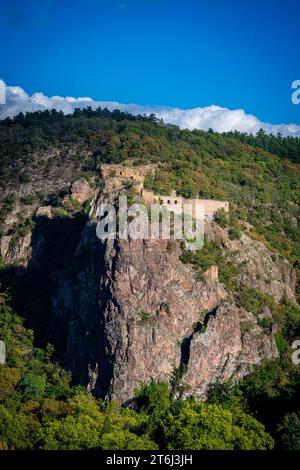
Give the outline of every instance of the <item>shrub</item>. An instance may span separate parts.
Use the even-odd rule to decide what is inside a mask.
[[[279,447],[285,450],[300,450],[300,411],[286,414],[281,422],[278,427],[279,443]]]
[[[33,195],[27,195],[29,196],[25,196],[21,198],[21,202],[26,205],[30,205],[34,203],[37,199],[37,196]]]
[[[287,343],[283,335],[282,331],[278,331],[277,333],[276,331],[275,337],[276,345],[279,352],[280,353],[282,354],[286,349],[287,347]]]
[[[225,228],[228,224],[228,218],[227,214],[223,208],[217,210],[214,216],[214,219],[221,227]]]
[[[228,233],[230,240],[239,239],[241,237],[242,233],[242,231],[237,227],[233,227],[231,228],[230,228]]]
[[[40,400],[43,396],[45,392],[46,386],[46,375],[37,375],[30,371],[25,373],[20,382],[20,388],[21,388],[24,400]]]

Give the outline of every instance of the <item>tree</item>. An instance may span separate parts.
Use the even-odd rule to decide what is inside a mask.
[[[116,430],[109,433],[104,434],[101,439],[101,448],[104,450],[158,450],[158,445],[153,441],[146,435],[137,436],[137,435],[127,430]]]
[[[214,216],[214,220],[223,228],[227,226],[228,222],[228,218],[226,213],[224,209],[222,208],[217,210]]]
[[[287,414],[284,417],[278,428],[279,440],[279,447],[286,450],[300,450],[300,411]]]
[[[30,371],[25,373],[21,380],[20,385],[25,400],[37,400],[41,399],[45,392],[46,386],[46,379],[45,375],[37,375]]]
[[[171,402],[170,391],[168,384],[165,382],[157,382],[153,380],[147,385],[143,385],[135,394],[137,401],[139,409],[147,413],[148,414],[157,416],[161,414],[166,409],[169,407]]]
[[[274,445],[273,440],[270,435],[265,432],[264,426],[251,416],[238,409],[233,411],[228,409],[224,409],[220,405],[188,401],[180,402],[174,402],[174,404],[170,411],[166,412],[161,421],[161,425],[163,433],[163,444],[166,449],[187,450],[259,450],[272,449]]]
[[[100,433],[99,425],[91,418],[88,416],[84,415],[79,417],[69,416],[60,420],[56,419],[48,423],[44,430],[42,441],[40,448],[47,450],[63,450],[90,449],[99,447],[100,443],[99,433]]]

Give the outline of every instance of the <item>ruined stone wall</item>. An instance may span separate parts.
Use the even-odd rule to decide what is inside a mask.
[[[144,182],[145,176],[154,169],[151,165],[144,165],[136,167],[125,166],[120,164],[102,164],[100,168],[100,176],[105,179],[112,177],[132,179],[136,180],[138,182]]]
[[[204,206],[204,213],[205,217],[211,220],[211,218],[212,220],[214,215],[218,210],[223,208],[226,213],[228,213],[229,209],[229,203],[226,201],[222,201],[206,199],[184,199],[184,204],[192,204],[194,208],[199,204]]]
[[[144,190],[144,181],[146,175],[154,171],[154,165],[145,165],[136,167],[132,167],[119,164],[102,164],[100,168],[100,175],[104,180],[110,178],[115,178],[118,180],[132,180],[136,191],[140,193],[146,203],[150,204],[162,202],[164,206],[165,206],[175,213],[181,213],[184,204],[188,204],[192,205],[192,212],[195,217],[197,205],[204,205],[204,216],[209,219],[212,219],[217,210],[223,208],[227,214],[229,207],[229,203],[226,201],[221,201],[206,199],[186,199],[173,193],[168,196],[164,196],[156,195],[151,191]]]
[[[148,204],[153,204],[157,201],[155,197],[153,192],[152,191],[148,191],[144,189],[143,189],[141,194],[144,201]]]
[[[186,199],[179,196],[160,196],[156,195],[152,192],[143,190],[142,192],[142,196],[146,203],[151,203],[158,202],[162,201],[163,205],[171,211],[177,213],[181,213],[184,205],[192,205],[192,212],[193,216],[196,216],[196,210],[197,206],[203,206],[204,210],[204,214],[205,218],[212,219],[217,210],[223,208],[227,214],[229,210],[229,203],[226,201],[222,201],[202,199]]]

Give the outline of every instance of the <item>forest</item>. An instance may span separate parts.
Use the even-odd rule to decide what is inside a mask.
[[[219,248],[212,243],[206,243],[205,248],[196,254],[182,252],[182,262],[191,264],[200,272],[217,263],[222,281],[238,305],[252,312],[259,312],[263,305],[268,305],[279,326],[276,343],[281,357],[259,367],[236,384],[231,382],[213,387],[206,402],[199,402],[194,398],[182,399],[168,382],[143,383],[135,393],[135,405],[133,409],[99,399],[74,382],[59,360],[54,345],[42,340],[38,321],[27,316],[20,296],[29,294],[16,289],[15,280],[7,275],[9,267],[0,259],[0,339],[6,341],[8,362],[0,367],[0,449],[111,449],[146,450],[228,449],[239,450],[300,449],[300,368],[291,362],[292,342],[300,337],[300,308],[285,299],[278,303],[254,289],[237,286],[235,269],[220,256]],[[228,219],[220,212],[215,221],[228,229],[231,239],[239,238],[248,223],[247,235],[265,244],[271,252],[288,260],[297,273],[297,300],[300,304],[300,139],[267,134],[261,130],[256,136],[235,132],[220,134],[213,131],[189,131],[165,124],[154,116],[135,116],[117,111],[87,108],[68,115],[52,110],[18,115],[14,118],[0,121],[0,185],[5,196],[1,197],[0,225],[14,208],[19,188],[30,182],[34,175],[45,175],[54,167],[72,165],[79,176],[97,179],[99,165],[103,162],[117,163],[129,160],[135,165],[149,162],[159,164],[155,176],[146,177],[146,187],[164,195],[175,189],[181,196],[229,200],[231,209]],[[86,219],[87,207],[66,207],[59,197],[51,202],[57,207],[57,218],[74,221],[81,227]],[[22,220],[16,228],[19,235],[31,229],[35,220]],[[35,193],[20,201],[26,206],[34,200],[44,202],[45,194]],[[39,157],[48,149],[59,149],[58,153],[48,162]],[[40,312],[42,324],[47,319],[48,311]]]

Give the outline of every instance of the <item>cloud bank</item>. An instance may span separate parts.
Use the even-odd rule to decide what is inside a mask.
[[[21,87],[15,86],[6,86],[6,103],[0,106],[0,119],[14,116],[20,112],[26,113],[26,112],[49,109],[55,109],[66,114],[72,113],[75,108],[84,108],[89,106],[95,110],[98,106],[112,110],[117,109],[134,114],[155,114],[166,123],[177,125],[182,129],[198,129],[207,130],[210,128],[217,132],[237,131],[249,133],[256,133],[261,127],[268,133],[275,133],[279,132],[285,136],[291,136],[300,137],[300,126],[295,124],[271,124],[262,122],[254,116],[246,113],[243,109],[232,110],[214,105],[189,109],[174,108],[159,106],[146,106],[134,104],[123,104],[118,102],[108,101],[97,101],[87,97],[78,97],[80,98],[55,96],[49,97],[40,92],[35,93],[31,96],[24,91]]]

